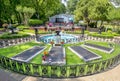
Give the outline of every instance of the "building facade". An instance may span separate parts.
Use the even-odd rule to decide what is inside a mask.
[[[74,16],[73,15],[65,14],[58,14],[60,15],[56,15],[49,18],[49,22],[54,23],[69,23],[74,22]]]

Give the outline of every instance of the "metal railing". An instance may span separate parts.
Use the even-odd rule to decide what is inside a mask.
[[[6,69],[19,73],[27,75],[36,76],[44,77],[55,78],[62,78],[73,77],[77,77],[89,75],[97,73],[102,72],[111,68],[117,65],[118,63],[119,65],[120,59],[120,55],[118,55],[114,57],[109,59],[97,62],[90,63],[86,64],[74,65],[61,65],[63,66],[57,65],[50,65],[34,64],[32,63],[22,62],[14,60],[11,59],[3,56],[0,56],[0,66]]]
[[[74,77],[78,77],[83,76],[90,75],[105,71],[110,69],[111,68],[115,67],[116,65],[120,63],[120,53],[119,55],[112,57],[112,58],[100,61],[97,61],[95,62],[76,65],[46,65],[38,64],[23,62],[11,59],[4,56],[0,56],[0,67],[13,71],[19,73],[32,76],[38,76],[42,77],[55,78],[63,78]]]

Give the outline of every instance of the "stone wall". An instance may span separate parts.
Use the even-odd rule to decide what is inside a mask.
[[[35,40],[35,36],[32,36],[28,37],[21,38],[13,39],[0,39],[0,48],[14,45],[21,44],[27,42],[31,42],[29,41]]]
[[[111,42],[120,44],[120,38],[102,38],[89,36],[85,36],[85,40],[92,40],[104,42]]]

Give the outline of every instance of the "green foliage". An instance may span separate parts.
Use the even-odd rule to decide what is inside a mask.
[[[32,26],[40,25],[44,23],[43,22],[42,20],[34,19],[30,19],[29,21],[29,25]]]
[[[0,48],[0,55],[8,57],[12,57],[30,48],[34,46],[39,45],[38,43],[33,42],[30,42],[26,43],[18,45],[12,46],[5,48]]]
[[[90,48],[86,48],[89,49],[91,51],[92,51],[101,56],[103,57],[99,60],[92,61],[92,62],[104,60],[109,59],[113,57],[114,57],[119,54],[120,46],[119,44],[113,44],[112,42],[112,44],[114,47],[114,51],[110,54],[104,53],[106,52],[101,52],[101,51]],[[104,42],[94,41],[88,41],[89,43],[98,45],[102,46],[109,47],[109,43],[108,42]]]
[[[94,4],[93,0],[79,0],[79,1],[76,6],[76,10],[74,12],[75,16],[75,20],[78,21],[81,19],[83,19],[83,20],[87,18],[88,18],[89,15],[92,8]]]
[[[92,28],[97,28],[97,23],[95,22],[91,22],[90,24],[89,22],[89,27]]]
[[[34,58],[31,60],[31,63],[42,64],[42,57],[44,53],[44,50],[43,52],[39,54]],[[44,49],[48,51],[50,49],[50,45],[45,46],[48,48]]]
[[[29,29],[29,26],[20,25],[16,27],[21,31],[26,30],[24,29]]]
[[[112,28],[107,28],[107,31],[112,31]]]
[[[84,61],[75,54],[70,50],[67,48],[66,49],[66,59],[67,65],[72,65],[77,64],[86,63]]]
[[[120,34],[120,30],[118,30],[117,33]]]
[[[115,21],[120,20],[120,16],[119,11],[120,13],[120,8],[116,8],[118,9],[113,9],[109,12],[108,16],[107,16],[109,20],[117,20]]]
[[[73,13],[76,8],[77,2],[80,0],[68,0],[67,4],[68,2],[68,4],[67,8],[69,13],[73,14]]]
[[[103,38],[112,38],[117,35],[119,34],[108,32],[102,32],[101,34],[95,33],[89,33],[88,35],[90,36]]]
[[[94,20],[98,21],[101,20],[101,25],[99,26],[102,26],[103,22],[104,21],[108,21],[109,19],[108,20],[108,15],[111,11],[113,8],[113,7],[109,2],[109,0],[80,0],[77,5],[76,8],[76,10],[74,12],[75,16],[75,20],[78,21],[81,19],[82,19],[88,22],[89,24],[90,20]]]
[[[16,7],[16,11],[18,11],[22,20],[22,22],[26,25],[28,25],[28,21],[32,16],[35,12],[35,9],[31,7],[21,6],[20,5]]]
[[[18,38],[29,37],[31,35],[27,34],[23,34],[21,33],[15,34],[6,33],[2,35],[1,34],[0,39],[13,39]]]

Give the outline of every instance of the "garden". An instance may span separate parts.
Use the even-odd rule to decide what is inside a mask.
[[[96,0],[69,0],[66,6],[58,0],[45,0],[47,1],[39,0],[35,0],[28,1],[24,0],[18,1],[2,0],[0,3],[3,5],[0,5],[0,62],[0,68],[6,69],[10,71],[19,73],[24,75],[37,76],[51,78],[70,78],[84,76],[98,73],[106,71],[116,66],[120,63],[120,51],[119,53],[120,47],[120,26],[119,21],[120,17],[119,13],[120,9],[113,6],[112,2],[108,0],[100,0],[102,1]],[[120,2],[116,0],[115,3],[120,4]]]

